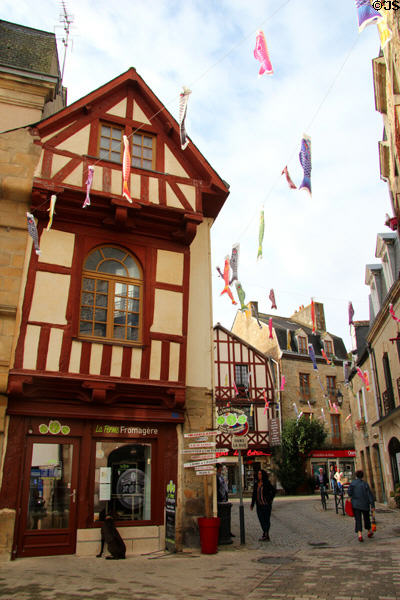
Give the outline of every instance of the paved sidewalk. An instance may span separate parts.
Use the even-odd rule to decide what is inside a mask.
[[[203,555],[197,548],[176,554],[158,553],[128,558],[124,561],[107,561],[93,557],[81,558],[74,556],[28,558],[0,564],[0,600],[138,600],[235,600],[400,600],[400,511],[391,511],[382,506],[377,508],[378,530],[376,536],[360,544],[356,538],[352,519],[335,514],[333,509],[323,512],[318,499],[279,498],[274,504],[270,543],[258,542],[259,528],[256,515],[245,506],[246,530],[246,546],[240,546],[236,520],[238,507],[233,505],[233,531],[237,534],[232,545],[221,546],[216,555]]]

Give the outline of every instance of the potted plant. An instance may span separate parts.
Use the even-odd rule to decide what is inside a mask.
[[[400,484],[398,483],[399,484],[395,484],[394,490],[390,492],[390,496],[393,497],[397,508],[400,508]]]

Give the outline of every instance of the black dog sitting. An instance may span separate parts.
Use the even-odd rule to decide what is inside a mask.
[[[106,543],[111,556],[107,556],[106,559],[125,559],[126,546],[114,524],[113,518],[110,514],[106,514],[106,510],[102,510],[99,516],[99,520],[102,521],[101,532],[101,549],[97,557],[101,557],[104,549],[104,544]]]

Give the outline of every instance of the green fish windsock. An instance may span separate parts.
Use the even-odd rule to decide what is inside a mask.
[[[263,242],[265,225],[264,220],[264,211],[262,208],[260,217],[259,236],[259,244],[258,249],[257,260],[262,258],[262,244]]]
[[[235,284],[238,298],[240,302],[241,307],[240,310],[244,311],[245,309],[246,311],[247,307],[245,304],[245,293],[239,281],[236,281]]]

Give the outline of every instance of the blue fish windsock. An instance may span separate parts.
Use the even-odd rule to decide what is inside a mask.
[[[304,133],[301,143],[301,149],[299,155],[299,160],[304,172],[303,180],[298,189],[305,189],[311,194],[311,138]]]
[[[376,24],[380,23],[383,19],[382,15],[376,10],[371,5],[370,0],[355,0],[356,4],[358,18],[359,32],[361,33],[365,27],[371,24]]]
[[[312,361],[314,370],[318,370],[315,354],[313,346],[310,342],[308,345],[308,347],[309,355]]]

